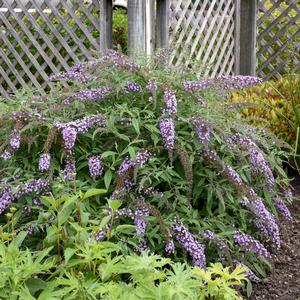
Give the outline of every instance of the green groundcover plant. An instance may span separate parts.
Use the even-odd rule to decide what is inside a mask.
[[[26,231],[21,251],[28,251],[29,257],[54,258],[59,262],[75,254],[77,262],[84,261],[82,280],[88,280],[89,269],[101,268],[100,257],[95,265],[87,255],[97,255],[98,247],[116,245],[123,255],[147,251],[172,259],[173,263],[193,264],[200,273],[212,262],[220,262],[225,266],[248,266],[247,275],[253,280],[259,280],[271,266],[272,255],[280,250],[280,230],[278,214],[288,219],[293,219],[286,205],[292,200],[289,182],[281,163],[288,158],[280,140],[266,130],[243,124],[228,107],[227,96],[229,91],[261,83],[259,78],[247,76],[223,76],[212,79],[199,78],[198,68],[172,67],[167,64],[169,51],[164,49],[151,58],[136,57],[134,61],[123,54],[113,51],[106,52],[96,61],[73,66],[69,71],[51,76],[53,87],[47,96],[37,96],[34,91],[23,91],[11,99],[2,99],[0,106],[0,154],[0,210],[1,240],[6,244],[15,240],[15,235]],[[47,281],[60,272],[72,276],[72,265],[64,265],[41,279]],[[131,287],[127,277],[115,275],[125,281],[124,290]],[[62,87],[61,81],[68,81],[69,87]],[[112,261],[118,257],[115,252],[111,257]],[[138,290],[146,288],[134,286]]]

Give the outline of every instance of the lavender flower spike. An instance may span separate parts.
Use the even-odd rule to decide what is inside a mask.
[[[134,163],[133,162],[129,157],[130,156],[126,156],[124,160],[120,166],[119,167],[117,172],[120,176],[121,175],[125,173],[130,169],[134,167]]]
[[[14,197],[11,190],[7,189],[6,189],[0,192],[0,215],[4,212],[7,207],[14,201]]]
[[[51,157],[49,153],[45,153],[41,155],[39,161],[39,167],[38,167],[41,172],[43,172],[49,170],[50,166]]]
[[[252,236],[245,234],[238,230],[234,234],[234,239],[237,244],[244,250],[252,253],[255,255],[264,257],[267,259],[271,258],[270,254],[264,246],[257,240],[252,237]]]
[[[192,235],[188,230],[182,223],[182,222],[175,218],[174,222],[171,229],[172,229],[173,235],[184,249],[187,251],[192,258],[193,264],[194,265],[204,269],[206,265],[206,259],[204,251],[204,246],[199,243],[198,242]]]
[[[174,149],[175,131],[173,120],[170,118],[164,118],[166,119],[161,119],[160,124],[160,130],[165,148],[169,151],[173,150]]]
[[[14,129],[10,135],[9,139],[9,143],[12,149],[16,150],[20,148],[21,138],[19,131],[15,130]]]
[[[289,221],[292,221],[293,219],[292,215],[287,206],[283,200],[277,197],[277,198],[274,199],[274,204],[277,209],[282,216]]]
[[[201,144],[208,144],[210,140],[210,128],[208,124],[201,118],[197,117],[193,117],[191,120],[193,124],[195,127],[198,138]]]
[[[91,156],[88,160],[88,164],[90,176],[94,178],[97,178],[101,176],[103,172],[103,165],[100,156]]]
[[[165,89],[164,94],[164,100],[166,104],[168,113],[172,115],[176,114],[177,112],[177,102],[175,94],[171,89]]]
[[[70,150],[74,147],[76,139],[77,133],[76,129],[75,128],[70,126],[66,126],[62,131],[62,135],[64,142],[65,148],[69,150]]]

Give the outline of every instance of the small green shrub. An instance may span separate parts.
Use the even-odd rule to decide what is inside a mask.
[[[229,268],[223,268],[220,263],[212,265],[205,271],[191,267],[185,264],[173,263],[170,259],[144,252],[139,256],[135,254],[127,255],[118,254],[120,246],[107,242],[85,242],[81,244],[75,243],[64,249],[64,255],[62,261],[53,254],[53,248],[49,248],[36,252],[31,252],[27,249],[20,249],[27,232],[20,232],[11,243],[4,243],[0,236],[0,285],[1,299],[20,299],[25,300],[37,299],[41,300],[56,299],[109,299],[113,300],[142,299],[165,300],[200,299],[242,299],[236,289],[247,281],[245,274],[248,268],[239,266],[230,272]]]

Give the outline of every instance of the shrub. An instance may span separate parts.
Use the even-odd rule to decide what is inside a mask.
[[[259,86],[252,88],[236,92],[231,95],[231,99],[233,106],[240,107],[239,113],[251,124],[267,128],[276,134],[277,137],[283,140],[294,148],[294,153],[299,155],[299,137],[300,117],[299,113],[300,101],[300,79],[299,75],[289,75],[279,80],[266,82]]]
[[[20,249],[22,242],[26,236],[26,232],[21,232],[12,243],[7,245],[0,241],[0,290],[2,299],[103,299],[146,299],[182,299],[186,298],[193,299],[242,299],[234,287],[241,286],[242,282],[247,280],[245,274],[248,268],[237,266],[232,272],[227,268],[223,268],[220,263],[208,267],[206,271],[191,267],[185,264],[173,263],[170,259],[144,252],[139,257],[135,254],[127,255],[118,254],[119,247],[115,244],[107,242],[96,242],[71,245],[75,248],[66,248],[64,252],[64,260],[60,261],[51,255],[52,248],[46,248],[36,253]]]
[[[1,155],[0,166],[1,174],[0,222],[7,238],[13,238],[15,232],[27,230],[30,234],[24,243],[31,250],[51,247],[60,260],[74,242],[83,243],[87,240],[105,241],[118,244],[124,253],[150,251],[163,256],[169,256],[176,262],[187,262],[204,269],[209,262],[221,261],[224,266],[245,264],[256,273],[264,276],[272,253],[280,249],[279,224],[277,218],[277,212],[291,219],[286,203],[291,200],[288,179],[280,165],[287,155],[273,135],[264,130],[246,125],[231,112],[224,109],[224,96],[228,91],[260,82],[258,78],[238,76],[204,80],[197,78],[197,69],[175,68],[165,65],[167,50],[162,50],[152,60],[141,58],[131,61],[123,54],[110,51],[94,62],[73,66],[68,72],[57,74],[50,79],[58,81],[46,97],[34,95],[34,91],[22,92],[14,98],[2,102],[0,135],[1,145]],[[69,89],[61,88],[60,80],[73,81]]]

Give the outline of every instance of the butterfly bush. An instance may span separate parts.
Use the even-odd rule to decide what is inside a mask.
[[[227,109],[225,96],[229,91],[261,83],[261,79],[250,76],[222,76],[199,79],[200,71],[193,68],[173,67],[170,63],[170,49],[158,53],[144,64],[121,53],[111,50],[103,53],[95,60],[75,65],[69,69],[49,77],[53,81],[68,81],[68,90],[54,83],[51,92],[45,96],[31,94],[7,103],[8,113],[0,114],[0,227],[6,222],[4,214],[11,208],[19,209],[22,216],[16,225],[16,230],[27,230],[36,239],[30,238],[27,244],[37,248],[36,240],[43,242],[44,236],[35,229],[56,225],[52,218],[44,218],[46,205],[41,205],[42,196],[47,195],[63,199],[70,194],[84,195],[88,189],[107,191],[98,198],[89,197],[78,207],[74,208],[66,222],[66,244],[75,231],[68,231],[74,221],[86,233],[84,241],[99,242],[107,240],[123,246],[126,251],[137,251],[147,250],[169,256],[177,261],[184,261],[187,252],[187,262],[204,269],[206,265],[216,259],[229,266],[235,258],[239,264],[250,265],[254,262],[264,266],[261,256],[271,260],[273,253],[280,249],[280,224],[273,209],[287,219],[292,220],[288,207],[292,197],[281,163],[288,156],[267,130],[245,125],[236,118],[233,111]],[[110,218],[105,226],[100,225],[104,217]],[[249,272],[249,278],[256,280],[255,274]],[[22,100],[22,109],[17,105]]]

